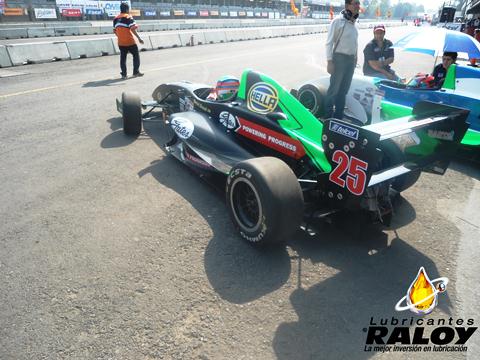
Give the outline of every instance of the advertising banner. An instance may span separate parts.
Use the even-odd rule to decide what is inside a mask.
[[[229,16],[232,17],[236,17],[238,16],[237,11],[229,11]]]
[[[141,15],[141,11],[138,9],[130,9],[130,13],[129,11],[130,15],[132,15],[134,18],[135,16],[140,17]]]
[[[149,17],[153,17],[156,16],[156,10],[145,10],[144,15]]]
[[[210,12],[210,16],[219,16],[219,11],[217,10],[211,10]]]
[[[187,12],[187,16],[193,17],[197,16],[197,12],[192,10],[191,10]]]
[[[207,17],[209,16],[209,12],[206,10],[200,10],[199,12],[199,16],[202,17]]]
[[[119,1],[98,1],[99,5],[100,8],[104,9],[105,13],[110,17],[114,17],[120,13],[120,6],[121,2]],[[124,1],[129,4],[130,8],[131,8],[130,2],[128,1]]]
[[[224,17],[228,17],[229,16],[228,11],[221,11],[221,16]]]
[[[239,11],[238,14],[239,17],[245,17],[246,16],[246,12],[242,11]]]
[[[102,9],[94,8],[85,8],[85,14],[88,15],[101,15],[103,14],[103,10]]]
[[[270,19],[274,19],[275,17],[275,13],[273,12],[269,12],[268,15],[269,20]]]
[[[3,11],[5,7],[5,0],[0,0],[0,14],[3,14]]]
[[[183,10],[173,10],[173,15],[176,16],[184,16],[185,14]]]
[[[22,8],[4,8],[3,10],[3,14],[6,16],[21,16],[25,15],[25,10]]]
[[[247,17],[254,17],[254,13],[251,11],[247,11]]]
[[[268,17],[268,12],[263,12],[262,11],[261,16],[265,18]]]
[[[61,9],[66,8],[77,8],[81,9],[88,8],[98,8],[96,9],[102,8],[101,2],[100,1],[88,0],[56,0],[56,6]]]
[[[169,17],[171,15],[170,11],[160,11],[160,16],[167,17]]]
[[[36,19],[56,19],[57,17],[56,10],[53,8],[35,8],[34,10]]]
[[[81,9],[71,8],[67,9],[62,9],[61,14],[65,17],[80,17],[82,16],[82,12]]]
[[[262,17],[262,13],[260,12],[256,12],[254,13],[255,17]]]

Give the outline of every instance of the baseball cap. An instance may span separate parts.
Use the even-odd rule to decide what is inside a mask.
[[[380,25],[375,25],[373,31],[375,32],[379,30],[383,31],[384,33],[385,31],[385,26],[382,24],[378,24]]]

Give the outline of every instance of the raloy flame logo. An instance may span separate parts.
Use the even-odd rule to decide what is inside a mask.
[[[409,310],[419,315],[426,315],[433,311],[438,301],[438,294],[445,292],[449,281],[448,278],[444,277],[438,278],[431,281],[428,276],[423,266],[421,267],[418,272],[417,276],[408,289],[406,296],[399,300],[395,307],[395,311],[402,311]],[[406,300],[406,306],[401,304]]]

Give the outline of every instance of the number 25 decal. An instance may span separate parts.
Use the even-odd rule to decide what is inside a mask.
[[[338,164],[330,174],[329,179],[332,182],[343,188],[346,186],[349,191],[355,195],[359,195],[363,194],[366,184],[367,176],[365,171],[368,169],[368,163],[353,156],[349,157],[346,153],[340,150],[336,150],[332,157],[333,161]],[[343,174],[347,171],[346,180],[342,179]]]

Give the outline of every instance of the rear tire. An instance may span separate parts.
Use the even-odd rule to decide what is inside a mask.
[[[326,96],[327,90],[322,87],[318,87],[310,84],[306,84],[301,87],[298,91],[298,99],[302,105],[314,115],[315,117],[320,118],[325,115],[325,106]]]
[[[127,93],[123,92],[122,95],[122,107],[123,129],[125,134],[128,135],[137,137],[140,133],[142,129],[142,114],[141,101],[139,95],[136,93]]]
[[[395,143],[388,141],[381,144],[381,150],[385,153],[387,161],[386,165],[389,167],[397,165],[405,161],[405,157],[404,155]],[[421,174],[421,170],[415,170],[400,176],[394,179],[392,183],[392,188],[398,192],[402,192],[406,190],[415,184],[418,180]]]
[[[227,180],[226,191],[227,206],[233,222],[242,237],[249,242],[257,244],[280,243],[288,240],[299,227],[303,217],[303,195],[296,176],[286,163],[277,158],[271,157],[262,157],[248,160],[239,163],[232,168]]]

